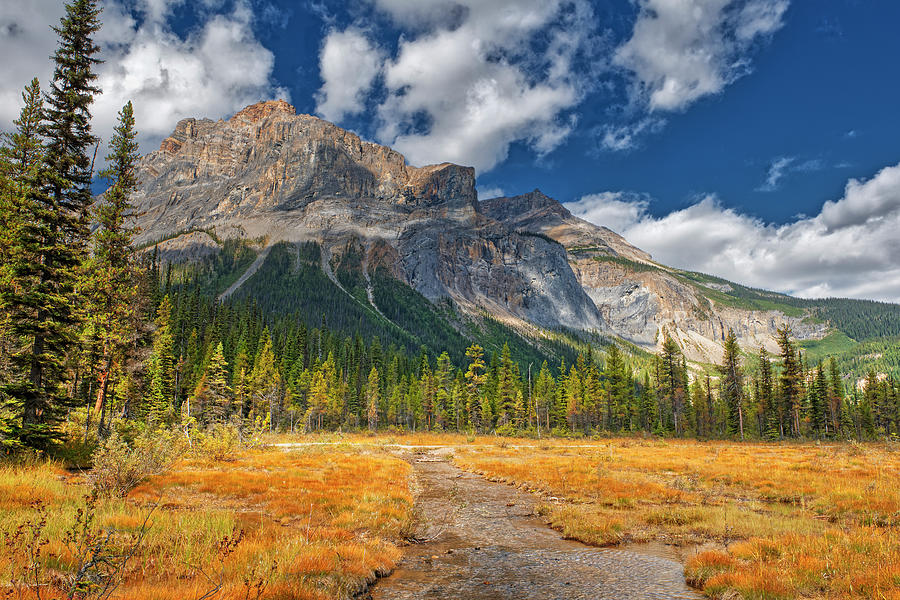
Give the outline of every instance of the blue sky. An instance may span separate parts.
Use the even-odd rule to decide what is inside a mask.
[[[265,0],[105,0],[101,83],[105,92],[96,109],[98,132],[109,130],[116,107],[133,98],[146,151],[152,149],[180,117],[224,117],[257,100],[284,96],[302,112],[317,114],[373,140],[398,148],[414,164],[447,160],[476,166],[481,196],[517,194],[539,188],[585,218],[618,231],[662,262],[721,275],[748,284],[809,296],[848,296],[900,300],[900,249],[894,233],[900,221],[900,84],[891,61],[900,54],[900,38],[891,31],[900,18],[900,4],[886,0],[454,0],[362,0],[357,2]],[[19,59],[0,66],[0,116],[6,124],[16,113],[18,89],[34,73],[45,79],[54,38],[45,25],[59,17],[61,2],[0,0],[0,50]]]

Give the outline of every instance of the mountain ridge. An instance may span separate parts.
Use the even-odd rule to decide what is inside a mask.
[[[315,242],[322,247],[323,271],[352,244],[358,244],[369,269],[383,269],[433,302],[448,299],[468,315],[485,312],[514,327],[584,331],[616,336],[647,349],[657,349],[666,333],[677,341],[690,361],[717,362],[727,330],[734,329],[744,350],[775,349],[773,335],[778,326],[791,326],[798,340],[819,341],[835,329],[802,308],[739,297],[747,288],[663,265],[613,231],[584,221],[538,190],[517,196],[478,200],[474,169],[450,163],[414,167],[393,149],[366,140],[331,123],[309,115],[299,115],[287,101],[269,101],[248,106],[227,120],[183,119],[157,149],[142,158],[137,169],[141,186],[135,198],[141,232],[137,241],[146,245],[163,238],[163,255],[176,260],[216,251],[200,232],[208,229],[218,238],[260,239],[266,247],[278,242]]]

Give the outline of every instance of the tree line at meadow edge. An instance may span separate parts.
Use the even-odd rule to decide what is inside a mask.
[[[138,151],[132,105],[125,104],[109,146],[108,167],[99,173],[110,185],[98,200],[90,194],[97,140],[90,130],[90,105],[100,90],[94,85],[100,12],[94,0],[71,0],[56,31],[59,39],[53,79],[45,93],[35,78],[23,92],[24,108],[0,151],[0,443],[9,452],[24,448],[50,451],[74,436],[101,437],[125,423],[137,428],[229,424],[273,430],[368,429],[573,434],[648,432],[660,435],[770,439],[797,438],[874,438],[900,432],[900,403],[896,381],[870,373],[861,389],[848,393],[835,363],[808,365],[785,328],[778,333],[780,357],[759,356],[743,362],[733,333],[726,339],[724,360],[716,376],[691,376],[679,347],[668,335],[650,367],[636,369],[631,357],[612,344],[602,354],[588,347],[574,362],[523,370],[506,346],[489,357],[477,343],[467,348],[465,364],[456,367],[446,351],[435,358],[346,333],[263,312],[251,301],[221,303],[190,285],[173,286],[153,253],[135,251],[128,219]]]

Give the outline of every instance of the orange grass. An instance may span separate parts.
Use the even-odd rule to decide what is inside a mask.
[[[596,442],[565,443],[510,440],[507,444],[466,445],[458,450],[454,459],[460,467],[494,480],[525,486],[546,496],[539,510],[551,525],[570,537],[598,545],[655,540],[681,544],[717,544],[721,550],[696,554],[685,569],[688,580],[714,598],[774,599],[803,597],[820,598],[900,598],[900,484],[900,458],[892,445],[824,444],[778,444],[616,439]]]
[[[396,545],[412,516],[412,498],[408,489],[409,464],[381,453],[343,448],[318,447],[299,451],[268,450],[243,453],[236,461],[216,464],[197,460],[185,460],[169,473],[150,479],[124,499],[102,500],[97,508],[97,524],[122,531],[122,536],[139,529],[150,505],[160,500],[139,553],[130,563],[124,583],[114,596],[131,600],[188,600],[199,597],[215,583],[222,582],[222,590],[215,598],[244,598],[244,579],[253,573],[267,573],[274,561],[277,565],[273,575],[262,576],[269,581],[264,598],[303,599],[346,598],[361,590],[377,576],[391,571],[401,554]],[[87,489],[84,483],[49,463],[40,466],[0,466],[0,530],[9,531],[35,512],[30,502],[41,499],[49,507],[44,562],[49,576],[72,568],[72,556],[61,542]],[[0,547],[0,589],[23,559],[7,547]],[[221,560],[215,546],[224,537],[242,529],[245,535],[232,554]],[[64,597],[61,591],[45,589],[41,597],[49,599]]]

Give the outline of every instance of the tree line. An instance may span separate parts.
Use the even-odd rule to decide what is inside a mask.
[[[652,434],[665,436],[769,440],[790,439],[871,439],[900,433],[900,403],[896,381],[871,373],[862,386],[847,385],[834,360],[810,365],[786,328],[778,331],[779,355],[745,356],[732,331],[725,341],[723,362],[710,373],[692,372],[676,341],[666,335],[660,354],[647,361],[612,344],[600,349],[587,345],[572,364],[522,363],[513,356],[508,345],[489,355],[478,343],[468,346],[463,364],[457,364],[446,351],[430,356],[424,347],[416,357],[394,344],[383,347],[379,339],[345,335],[323,325],[312,329],[293,317],[274,318],[250,301],[220,305],[187,288],[171,288],[161,301],[150,363],[152,385],[159,420],[193,419],[203,426],[226,421],[261,423],[272,431],[354,430],[439,431],[537,435]]]

